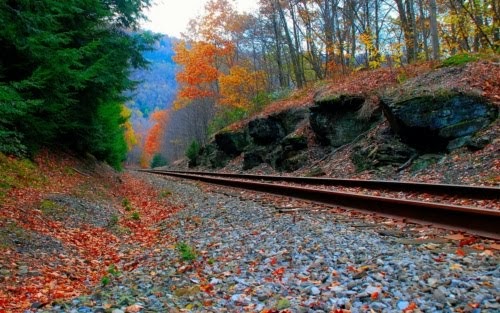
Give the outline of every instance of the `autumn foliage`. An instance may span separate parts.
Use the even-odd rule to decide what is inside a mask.
[[[141,167],[148,167],[154,154],[160,151],[162,144],[163,135],[165,131],[170,115],[169,110],[160,110],[155,112],[150,116],[151,120],[154,124],[150,129],[146,137],[144,146],[143,155],[141,159]]]
[[[221,98],[220,103],[224,105],[246,109],[250,108],[252,104],[251,99],[260,92],[265,91],[265,73],[262,71],[252,71],[247,67],[237,65],[232,67],[227,75],[221,75],[220,80]]]
[[[32,175],[42,177],[43,184],[39,182],[13,186],[0,204],[0,267],[3,271],[2,282],[0,286],[0,312],[24,312],[34,304],[44,306],[58,299],[67,299],[89,292],[91,287],[99,284],[111,266],[119,271],[127,271],[139,266],[144,249],[160,242],[167,242],[169,238],[159,237],[159,232],[154,226],[178,209],[160,196],[158,191],[141,180],[128,175],[121,175],[121,182],[117,181],[112,172],[100,169],[90,175],[71,170],[89,166],[69,156],[56,157],[50,153],[44,152],[36,157],[37,167],[31,169]],[[93,216],[78,226],[72,225],[73,217],[65,220],[54,219],[44,211],[43,204],[48,202],[48,195],[85,195],[85,200],[99,202],[97,195],[104,197],[113,205],[115,220],[113,225],[99,226],[95,223],[98,218]],[[122,206],[122,199],[127,199],[139,219],[131,219],[131,213]],[[19,237],[22,245],[10,243],[5,234]],[[42,239],[43,245],[37,245]]]

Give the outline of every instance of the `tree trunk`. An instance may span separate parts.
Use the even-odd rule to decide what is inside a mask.
[[[437,9],[436,0],[430,0],[430,32],[431,38],[432,52],[432,56],[433,60],[439,60],[440,56],[439,38],[438,34],[437,13]]]
[[[302,88],[304,84],[302,78],[302,74],[300,69],[300,65],[297,54],[297,51],[293,42],[290,32],[287,25],[286,20],[283,9],[280,4],[278,0],[274,0],[274,4],[280,16],[281,23],[283,27],[285,34],[285,38],[287,42],[289,49],[294,75],[297,88]]]

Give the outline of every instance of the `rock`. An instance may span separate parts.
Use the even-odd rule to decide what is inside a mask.
[[[319,295],[321,292],[321,290],[315,286],[314,286],[310,288],[310,293],[313,295]]]
[[[386,166],[400,166],[406,162],[411,158],[418,154],[417,150],[405,144],[391,134],[382,134],[383,143],[371,142],[367,145],[358,144],[353,147],[353,151],[351,155],[351,159],[355,166],[357,171],[376,169]]]
[[[248,127],[249,134],[255,144],[260,145],[268,145],[277,142],[285,136],[285,132],[279,122],[276,118],[269,117],[267,118],[260,118],[253,120],[249,122]]]
[[[489,144],[491,143],[491,138],[487,136],[480,136],[482,137],[470,139],[467,143],[467,148],[472,151],[476,151],[480,150],[484,148]]]
[[[242,131],[236,132],[231,132],[227,131],[225,132],[220,132],[215,135],[214,139],[217,146],[219,150],[223,152],[230,157],[233,158],[237,156],[243,152],[245,148],[249,144],[246,132]]]
[[[270,116],[276,119],[280,122],[280,124],[284,131],[285,135],[292,133],[302,121],[306,121],[308,117],[309,113],[308,109],[302,108],[296,108],[290,109]]]
[[[270,153],[266,157],[269,164],[275,169],[281,171],[285,171],[289,172],[294,171],[303,166],[308,158],[306,153],[302,153],[303,150],[307,148],[307,139],[302,136],[288,136],[282,140],[278,146]]]
[[[325,176],[326,174],[324,170],[322,168],[318,167],[313,167],[304,175],[307,177],[316,177]]]
[[[320,143],[324,145],[330,145],[334,147],[338,147],[350,142],[360,135],[363,132],[369,129],[372,124],[379,119],[380,115],[378,111],[370,116],[368,119],[361,117],[359,113],[365,101],[364,97],[357,95],[335,95],[331,96],[323,96],[315,98],[315,104],[310,109],[310,125]]]
[[[403,85],[401,88],[387,96],[383,97],[382,108],[393,130],[406,142],[412,146],[424,151],[436,151],[453,150],[466,144],[470,136],[488,125],[498,117],[498,108],[480,96],[452,91],[429,92],[428,90],[411,90]]]
[[[126,313],[120,309],[114,309],[110,312],[113,313]]]
[[[409,302],[407,301],[401,301],[403,300],[397,302],[397,306],[399,310],[403,310],[407,308],[409,306]]]
[[[244,153],[242,169],[244,170],[248,170],[253,168],[263,163],[264,161],[260,153],[253,151],[249,152]]]
[[[193,166],[200,165],[205,166],[214,169],[224,167],[231,158],[231,157],[227,155],[224,151],[220,150],[218,146],[214,141],[201,148],[200,152],[199,157],[197,161]]]
[[[468,145],[471,139],[471,136],[463,136],[450,140],[448,143],[446,149],[450,152],[457,149],[462,147]]]

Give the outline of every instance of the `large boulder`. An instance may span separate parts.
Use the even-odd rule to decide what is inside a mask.
[[[263,146],[275,144],[281,140],[286,136],[294,131],[299,123],[307,118],[308,113],[307,109],[301,108],[296,109],[292,109],[271,115],[265,118],[258,118],[249,122],[248,127],[248,134],[252,139],[254,144]]]
[[[216,144],[219,149],[227,155],[233,158],[241,154],[248,145],[249,143],[247,135],[245,131],[241,131],[233,132],[226,131],[224,132],[220,132],[216,134],[214,139]]]
[[[451,150],[467,144],[468,138],[494,121],[498,115],[498,108],[480,96],[453,91],[444,91],[432,93],[406,90],[402,95],[399,91],[396,95],[384,97],[382,103],[383,110],[394,132],[398,134],[406,143],[422,151],[436,151]]]
[[[303,151],[307,149],[307,138],[303,136],[296,136],[292,134],[282,140],[275,148],[272,152],[268,154],[266,159],[269,164],[275,169],[279,171],[285,171],[289,172],[294,171],[303,166],[307,159],[307,154]]]
[[[358,95],[343,95],[337,95],[323,96],[316,99],[314,104],[310,109],[310,124],[319,142],[323,145],[329,145],[335,147],[339,147],[352,141],[362,133],[370,128],[373,123],[379,119],[380,115],[379,111],[371,112],[368,117],[359,113],[365,103],[365,97]]]
[[[209,143],[202,148],[199,155],[197,164],[195,165],[200,165],[206,167],[214,169],[224,167],[228,162],[232,158],[227,154],[219,149],[218,145],[214,142]]]
[[[269,145],[274,143],[280,140],[285,136],[285,132],[280,123],[278,119],[271,117],[266,118],[261,118],[255,119],[249,122],[248,127],[249,134],[255,144],[260,145]]]

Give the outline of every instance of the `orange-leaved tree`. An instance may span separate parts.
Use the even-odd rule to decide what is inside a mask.
[[[146,137],[144,147],[143,153],[140,162],[142,167],[148,167],[152,158],[154,154],[160,152],[162,145],[162,141],[168,121],[169,121],[170,113],[168,109],[164,110],[160,110],[155,112],[150,116],[150,120],[154,123],[150,129]]]
[[[184,107],[192,101],[198,99],[213,97],[217,97],[217,79],[219,75],[216,65],[216,58],[220,52],[214,45],[204,42],[195,42],[191,43],[189,49],[183,40],[175,46],[175,53],[174,59],[183,69],[175,76],[180,86],[174,105],[175,110]]]

